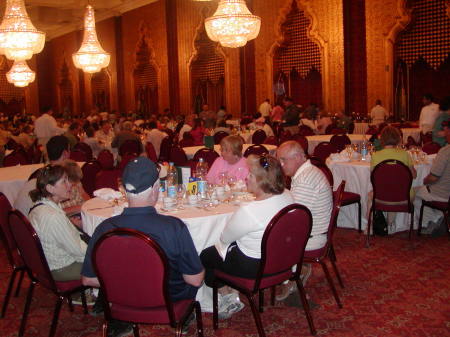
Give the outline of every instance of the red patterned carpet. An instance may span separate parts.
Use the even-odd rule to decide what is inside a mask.
[[[312,299],[319,306],[312,311],[318,336],[352,336],[439,337],[450,336],[450,239],[446,237],[436,239],[415,237],[412,241],[407,241],[405,233],[391,237],[373,239],[371,249],[364,248],[363,236],[354,231],[346,230],[337,230],[335,244],[338,263],[345,285],[345,289],[338,288],[344,307],[339,310],[326,282],[320,266],[314,266],[313,274],[308,283],[306,289]],[[288,307],[283,305],[272,307],[268,306],[262,318],[267,336],[278,337],[309,336],[309,329],[302,309]],[[82,314],[81,308],[77,307],[74,313],[70,313],[66,304],[62,309],[56,336],[72,337],[79,336],[101,336],[102,319],[95,318]],[[48,336],[55,297],[38,286],[34,296],[25,336]],[[204,314],[205,335],[226,337],[247,336],[257,336],[256,329],[250,310],[247,305],[243,311],[220,324],[220,328],[215,334],[212,328],[212,314]],[[18,298],[12,298],[5,318],[0,319],[0,337],[16,336],[24,302],[25,286]],[[175,336],[169,327],[155,326],[141,326],[141,336]],[[0,293],[3,298],[9,276],[9,270],[6,264],[4,253],[0,251]],[[192,326],[189,335],[194,335],[194,330]]]

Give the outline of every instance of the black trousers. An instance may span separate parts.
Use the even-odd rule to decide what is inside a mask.
[[[238,247],[236,243],[232,243],[228,250],[224,261],[214,246],[208,247],[201,252],[200,258],[205,269],[205,282],[207,286],[212,287],[215,278],[214,275],[214,269],[217,269],[231,275],[244,278],[255,278],[259,269],[260,263],[260,259],[252,258],[245,255]],[[217,284],[219,288],[223,286],[222,282]]]

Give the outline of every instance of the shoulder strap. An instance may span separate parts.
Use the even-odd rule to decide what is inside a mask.
[[[28,216],[30,214],[32,210],[33,210],[37,207],[44,204],[45,203],[38,203],[34,205],[30,208],[30,209],[28,213]]]

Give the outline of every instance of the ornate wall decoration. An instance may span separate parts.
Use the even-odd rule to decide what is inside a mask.
[[[59,103],[60,111],[64,117],[71,117],[74,112],[74,93],[72,80],[66,57],[64,55],[63,60],[61,65],[59,73],[58,94]]]
[[[101,71],[93,74],[91,78],[91,82],[92,104],[95,109],[100,112],[105,111],[110,111],[111,109],[110,98],[111,100],[111,77],[107,69],[102,69]]]
[[[4,55],[0,55],[0,112],[3,112],[9,115],[15,113],[20,112],[25,105],[25,88],[16,87],[12,84],[8,82],[6,78],[6,74],[9,70],[12,65],[12,61],[7,61]]]

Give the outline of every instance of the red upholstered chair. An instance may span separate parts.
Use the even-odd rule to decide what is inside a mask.
[[[371,181],[373,189],[373,198],[368,221],[366,246],[369,246],[370,232],[372,221],[375,211],[398,212],[405,212],[411,214],[409,237],[410,239],[413,230],[414,220],[414,206],[410,199],[410,191],[413,179],[411,171],[406,165],[399,161],[395,160],[385,160],[375,166],[371,174]]]
[[[422,148],[422,151],[426,153],[428,155],[437,153],[440,150],[441,146],[437,143],[433,142],[429,142],[425,144],[424,144]]]
[[[269,136],[271,137],[267,137],[264,141],[263,144],[273,145],[277,146],[279,145],[278,142],[277,138],[274,136]]]
[[[258,331],[259,336],[265,336],[259,312],[255,302],[255,297],[259,292],[259,311],[263,312],[263,290],[268,288],[272,289],[272,305],[274,301],[275,286],[287,280],[295,280],[310,328],[311,334],[316,334],[309,306],[303,286],[300,280],[300,273],[306,244],[310,236],[312,225],[312,217],[310,211],[304,206],[297,204],[292,204],[282,209],[272,219],[265,230],[261,244],[261,258],[259,270],[255,279],[242,278],[227,274],[218,270],[215,271],[215,282],[220,281],[238,290],[248,298]],[[218,329],[218,294],[217,283],[213,285],[213,328]],[[291,269],[295,264],[297,267],[294,273]]]
[[[414,146],[419,146],[419,145],[414,139],[412,136],[408,136],[407,139],[407,143],[405,144],[408,149]]]
[[[335,123],[331,123],[333,124],[328,125],[325,130],[325,134],[332,134],[332,130],[336,129],[337,127]]]
[[[214,137],[214,143],[216,144],[220,144],[221,140],[229,135],[227,132],[223,131],[218,131],[220,132],[215,133],[213,137]]]
[[[3,166],[6,167],[20,165],[26,165],[30,163],[27,156],[26,152],[22,148],[18,148],[8,155],[4,157],[3,162]]]
[[[220,156],[215,150],[208,148],[202,148],[197,151],[194,155],[193,160],[194,162],[198,162],[200,158],[203,158],[208,164],[209,169],[213,164],[216,159]]]
[[[118,190],[118,180],[121,176],[121,171],[118,169],[112,169],[110,170],[102,170],[98,172],[95,178],[95,186],[94,190],[96,190],[102,188],[111,188],[115,190]]]
[[[265,130],[259,129],[255,131],[252,136],[252,143],[258,145],[263,144],[264,141],[267,137]]]
[[[115,319],[133,323],[134,336],[139,336],[138,324],[168,324],[176,329],[176,335],[181,337],[181,330],[184,323],[195,308],[197,323],[198,336],[203,336],[203,328],[200,304],[195,299],[172,302],[169,293],[169,283],[170,267],[166,255],[159,245],[153,239],[141,232],[134,230],[121,228],[109,231],[100,238],[95,245],[92,258],[95,271],[105,295],[104,313],[106,321],[103,327],[103,336],[106,337],[107,325],[111,319]]]
[[[349,137],[345,134],[336,134],[331,137],[330,142],[331,144],[335,145],[338,151],[339,152],[340,152],[345,149],[345,146],[351,144],[351,141]]]
[[[87,312],[87,305],[84,290],[88,288],[82,285],[81,280],[62,282],[58,282],[53,279],[38,236],[30,222],[18,211],[10,211],[9,216],[9,223],[10,229],[26,268],[27,273],[31,281],[26,300],[22,319],[19,330],[18,336],[22,337],[25,331],[26,322],[33,294],[34,288],[38,283],[54,293],[57,297],[49,335],[51,337],[55,335],[59,315],[63,300],[68,299],[70,310],[73,311],[71,299],[72,294],[81,292],[82,301],[85,315]]]
[[[338,151],[335,145],[330,143],[331,142],[320,142],[315,148],[313,154],[314,156],[320,158],[324,163],[328,157],[331,153],[335,153],[338,152]]]
[[[349,125],[348,133],[351,134],[355,133],[354,132],[355,127],[355,123],[353,122],[352,121]]]
[[[82,166],[82,170],[83,176],[81,180],[81,181],[83,188],[90,197],[92,197],[95,189],[95,183],[97,174],[102,170],[102,168],[99,162],[95,160],[94,160],[87,162]]]
[[[74,148],[72,149],[81,151],[85,153],[87,158],[87,161],[89,161],[93,159],[93,155],[91,147],[87,144],[83,142],[78,142],[74,147]]]
[[[345,181],[342,181],[338,188],[333,194],[333,207],[327,234],[327,241],[324,247],[310,251],[305,251],[304,258],[304,262],[311,263],[317,263],[321,265],[328,282],[339,308],[342,308],[342,304],[339,297],[333,281],[324,260],[329,259],[341,287],[344,287],[343,283],[336,265],[336,258],[333,245],[333,236],[337,223],[337,219],[341,205],[345,186]]]
[[[37,144],[35,141],[32,146],[31,145],[27,151],[27,153],[28,159],[31,164],[34,164],[41,163],[43,158],[41,149],[41,145],[37,145]]]
[[[426,144],[427,143],[432,142],[432,132],[425,133],[425,134],[421,132],[420,133],[420,140],[422,145]]]
[[[145,146],[145,150],[148,158],[154,162],[156,163],[157,161],[157,157],[155,149],[152,143],[151,142],[147,142]]]
[[[287,141],[291,140],[292,136],[291,132],[283,129],[284,130],[281,130],[278,137],[279,141],[279,144],[281,144]]]
[[[428,207],[434,209],[436,209],[442,211],[444,215],[444,220],[445,222],[449,227],[450,230],[449,214],[450,210],[450,196],[448,202],[431,201],[427,201],[423,200],[422,203],[420,210],[419,224],[418,227],[418,235],[421,235],[422,226],[423,212],[424,207]]]
[[[172,141],[169,137],[165,137],[162,141],[160,146],[160,150],[159,161],[168,161],[169,159],[170,153],[170,149],[172,145]]]
[[[292,136],[292,141],[293,139],[295,141],[301,145],[306,155],[307,153],[308,155],[308,140],[305,135],[300,134],[296,134]]]
[[[121,157],[128,153],[136,153],[137,155],[141,154],[142,150],[142,145],[140,141],[136,140],[128,139],[123,142],[120,146],[118,152]]]
[[[97,160],[101,166],[102,169],[106,170],[113,169],[114,167],[114,156],[110,151],[105,149],[105,150],[100,151],[97,157]]]
[[[184,150],[179,146],[172,146],[170,150],[170,152],[169,161],[174,163],[176,167],[177,166],[184,166],[188,165],[188,159]]]
[[[71,151],[70,152],[70,159],[71,159],[77,162],[86,162],[88,161],[88,157],[86,153],[84,151],[78,150],[73,150]]]
[[[178,145],[182,147],[190,147],[195,146],[195,143],[192,137],[190,138],[186,137],[184,138],[178,142]]]
[[[310,136],[315,135],[314,131],[308,126],[306,125],[300,125],[299,128],[299,134],[305,136]]]
[[[122,158],[121,159],[117,166],[119,170],[123,171],[128,163],[132,160],[139,156],[138,155],[137,153],[133,153],[129,152],[120,157]]]
[[[347,132],[346,130],[338,127],[334,127],[336,128],[331,129],[331,134],[335,135],[336,134],[343,134]]]
[[[18,297],[25,271],[25,266],[23,261],[18,252],[17,247],[9,227],[9,212],[12,208],[11,204],[4,194],[0,192],[0,238],[3,244],[4,249],[6,253],[7,259],[12,271],[3,302],[0,316],[2,319],[5,315],[11,294],[13,289],[17,273],[19,273],[19,279],[14,297]]]
[[[269,152],[266,147],[265,147],[262,145],[252,145],[246,149],[243,155],[245,156],[243,157],[247,157],[251,154],[262,155],[268,155],[269,153]]]

